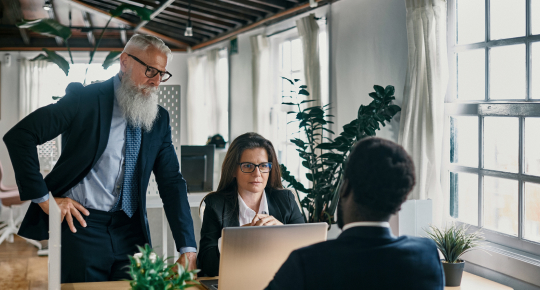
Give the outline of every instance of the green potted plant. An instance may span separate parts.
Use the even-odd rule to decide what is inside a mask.
[[[430,226],[430,231],[426,231],[427,235],[436,243],[438,249],[442,254],[444,258],[442,261],[443,268],[445,275],[445,286],[460,286],[465,263],[466,262],[459,258],[466,253],[481,246],[481,242],[485,240],[480,230],[472,233],[467,233],[469,226],[452,224],[452,225],[442,230],[434,226]]]
[[[377,85],[374,86],[375,92],[368,94],[374,100],[367,106],[361,105],[356,118],[343,127],[343,132],[334,139],[323,137],[323,132],[335,133],[327,127],[334,122],[328,120],[334,116],[327,114],[330,105],[306,107],[313,100],[302,100],[305,96],[309,96],[306,85],[301,85],[298,90],[296,98],[284,97],[283,104],[295,108],[287,114],[295,114],[300,130],[304,135],[303,139],[297,138],[289,140],[298,147],[299,156],[303,159],[302,164],[309,172],[305,175],[311,183],[311,188],[307,188],[292,175],[285,165],[281,165],[282,178],[296,193],[306,222],[327,222],[330,228],[335,221],[334,215],[339,197],[338,190],[342,181],[342,175],[347,157],[354,144],[363,138],[377,135],[375,130],[380,130],[380,125],[385,126],[402,109],[398,106],[393,104],[395,90],[393,86],[382,87]],[[284,78],[294,86],[299,80],[291,80]],[[299,192],[306,193],[305,198],[301,199]]]
[[[138,247],[141,252],[129,257],[131,262],[129,269],[129,273],[132,278],[130,282],[131,289],[136,290],[150,289],[161,290],[185,289],[194,285],[199,284],[195,279],[195,274],[199,272],[200,270],[187,271],[188,267],[188,263],[184,266],[177,264],[167,265],[166,260],[168,259],[160,259],[148,244],[143,247]]]

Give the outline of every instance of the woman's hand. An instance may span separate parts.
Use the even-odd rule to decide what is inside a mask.
[[[273,217],[273,216],[265,214],[256,214],[251,223],[243,226],[262,226],[279,225],[283,225],[280,221]]]

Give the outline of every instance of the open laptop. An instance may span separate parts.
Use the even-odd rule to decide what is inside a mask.
[[[220,261],[219,280],[205,280],[199,281],[209,290],[258,290],[266,287],[293,250],[327,240],[327,223],[313,223],[289,225],[252,227],[236,227],[224,228],[222,232],[222,244]]]

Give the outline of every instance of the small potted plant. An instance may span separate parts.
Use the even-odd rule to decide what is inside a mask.
[[[131,264],[129,267],[129,273],[133,279],[130,282],[131,289],[135,290],[150,289],[162,289],[166,290],[181,289],[185,289],[194,285],[199,284],[195,279],[195,274],[199,272],[200,270],[187,271],[188,267],[188,263],[184,266],[177,264],[167,265],[166,259],[160,259],[148,244],[143,247],[138,247],[140,252],[130,257]],[[190,285],[186,283],[190,281]],[[177,272],[175,269],[177,266]]]
[[[445,286],[460,286],[465,263],[466,262],[459,258],[465,253],[481,246],[481,242],[485,240],[480,230],[472,233],[467,233],[469,226],[463,225],[460,226],[454,224],[442,230],[434,226],[430,226],[431,231],[425,231],[428,235],[436,244],[438,249],[444,257],[444,260],[441,260],[445,276]]]

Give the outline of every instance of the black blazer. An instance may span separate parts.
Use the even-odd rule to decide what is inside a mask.
[[[55,197],[59,197],[83,179],[102,155],[108,142],[112,117],[114,94],[113,78],[103,82],[84,87],[78,83],[72,83],[67,87],[65,96],[56,103],[38,109],[16,124],[3,138],[8,149],[13,166],[21,200],[29,200],[39,198],[51,192]],[[167,219],[178,247],[196,247],[191,213],[187,196],[186,183],[181,174],[177,157],[172,143],[168,112],[159,106],[159,115],[151,132],[143,132],[139,157],[139,207],[144,236],[147,242],[151,243],[148,222],[146,215],[146,191],[152,170],[157,180],[159,193],[162,198]],[[32,203],[29,208],[19,230],[18,234],[24,237],[36,240],[48,239],[48,217],[37,204]],[[62,134],[62,153],[54,168],[44,179],[39,171],[39,164],[36,147],[58,136]]]
[[[266,289],[270,290],[331,289],[400,289],[431,290],[444,289],[444,274],[435,243],[431,239],[405,236],[393,237],[389,228],[375,227],[353,227],[343,232],[337,239],[320,243],[293,251],[289,257],[276,274],[274,278]]]
[[[218,247],[218,240],[221,236],[223,227],[239,227],[239,216],[238,193],[218,193],[220,192],[207,195],[204,201],[206,205],[205,207],[201,232],[200,248],[197,259],[197,265],[201,270],[200,276],[217,276],[219,273],[220,255]],[[267,187],[266,192],[269,214],[273,216],[283,224],[297,224],[304,223],[304,219],[301,213],[293,195],[290,190],[269,190]]]

